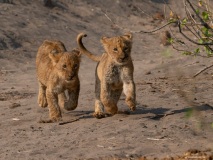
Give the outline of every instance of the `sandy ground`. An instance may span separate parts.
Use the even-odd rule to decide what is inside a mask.
[[[198,149],[210,155],[213,151],[213,129],[212,125],[213,119],[213,101],[212,97],[213,87],[213,70],[209,69],[195,78],[191,77],[196,73],[207,66],[212,64],[212,59],[199,56],[195,57],[182,55],[171,47],[160,44],[160,31],[152,34],[134,34],[134,39],[132,53],[135,69],[134,75],[136,84],[137,104],[137,110],[129,114],[118,114],[112,117],[97,119],[92,116],[94,109],[94,101],[95,69],[96,63],[83,56],[79,74],[81,85],[79,104],[76,110],[68,112],[63,110],[63,117],[64,121],[78,120],[61,126],[59,123],[49,124],[38,123],[39,119],[48,117],[48,109],[39,108],[37,102],[38,87],[35,70],[35,57],[38,48],[45,39],[55,39],[63,41],[68,51],[76,47],[76,37],[78,33],[83,32],[87,33],[88,37],[84,39],[85,46],[98,55],[104,52],[100,42],[101,36],[112,36],[121,35],[124,31],[117,28],[104,16],[103,10],[120,26],[133,30],[150,30],[164,23],[159,21],[153,21],[152,17],[142,13],[142,10],[151,15],[163,9],[163,5],[160,1],[112,0],[99,1],[93,0],[58,0],[53,8],[44,7],[41,0],[34,1],[18,0],[12,4],[0,3],[0,129],[0,159],[4,160],[15,159],[33,159],[112,159],[116,157],[122,159],[137,159],[144,156],[151,158],[156,157],[160,158],[181,155],[189,149]],[[182,14],[182,4],[169,1],[171,6]],[[128,110],[122,94],[119,103],[119,110]],[[172,27],[176,35],[178,28]]]

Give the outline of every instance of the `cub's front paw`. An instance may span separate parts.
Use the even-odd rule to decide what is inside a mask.
[[[38,98],[38,102],[39,106],[43,108],[47,107],[48,104],[45,96],[44,95],[40,95]]]
[[[136,109],[136,107],[137,106],[134,105],[130,106],[130,110],[133,111],[137,110]]]
[[[58,106],[58,110],[50,110],[53,108],[49,108],[50,111],[49,116],[50,120],[53,122],[57,122],[62,120],[62,117],[61,112],[59,107]]]
[[[74,103],[69,101],[65,101],[64,105],[64,109],[68,110],[68,111],[76,109],[77,105],[77,103]]]
[[[45,119],[41,119],[37,122],[40,123],[53,123],[62,121],[62,120],[61,116],[60,118],[54,118],[43,120]]]
[[[58,122],[62,121],[62,117],[51,117],[50,119],[52,123],[57,122]]]
[[[93,116],[98,119],[105,118],[105,113],[101,112],[95,112],[94,111]]]

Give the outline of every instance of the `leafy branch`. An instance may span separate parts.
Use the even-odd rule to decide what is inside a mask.
[[[170,12],[170,17],[165,24],[152,30],[140,30],[138,31],[130,30],[126,28],[120,26],[113,21],[106,13],[102,11],[107,19],[116,27],[122,30],[129,31],[133,33],[152,33],[160,30],[172,24],[176,24],[178,27],[178,31],[183,37],[185,39],[197,46],[199,46],[193,51],[185,51],[183,49],[179,49],[172,43],[181,42],[182,42],[182,40],[170,38],[170,43],[172,44],[173,48],[179,51],[184,51],[184,55],[185,54],[190,55],[198,55],[198,52],[199,54],[201,50],[199,47],[203,46],[204,49],[208,56],[212,56],[213,54],[213,47],[212,49],[213,41],[213,14],[211,11],[210,4],[205,1],[207,0],[197,0],[198,4],[199,5],[196,5],[193,0],[193,4],[190,0],[183,0],[183,3],[185,10],[186,17],[185,17],[181,19],[172,9],[169,5],[165,3],[168,8],[169,8]],[[189,36],[185,33],[187,32],[191,32],[194,37]],[[183,32],[183,28],[185,29]],[[176,43],[179,44],[181,43]]]

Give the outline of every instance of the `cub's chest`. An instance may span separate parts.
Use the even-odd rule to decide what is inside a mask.
[[[114,66],[112,65],[105,69],[105,78],[106,82],[115,84],[119,84],[122,83],[122,74],[123,76],[122,71],[122,67],[118,66]]]
[[[64,91],[65,89],[64,84],[60,83],[58,83],[52,88],[53,92],[58,94]]]
[[[58,94],[65,91],[67,89],[72,90],[70,89],[77,88],[75,87],[79,85],[79,81],[78,80],[74,80],[69,82],[64,81],[57,83],[53,88],[53,92],[57,93]]]

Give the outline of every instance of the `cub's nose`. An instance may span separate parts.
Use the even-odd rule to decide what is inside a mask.
[[[127,59],[129,57],[128,54],[125,54],[119,59],[123,60]]]
[[[74,73],[70,73],[68,76],[71,81],[75,75]]]

